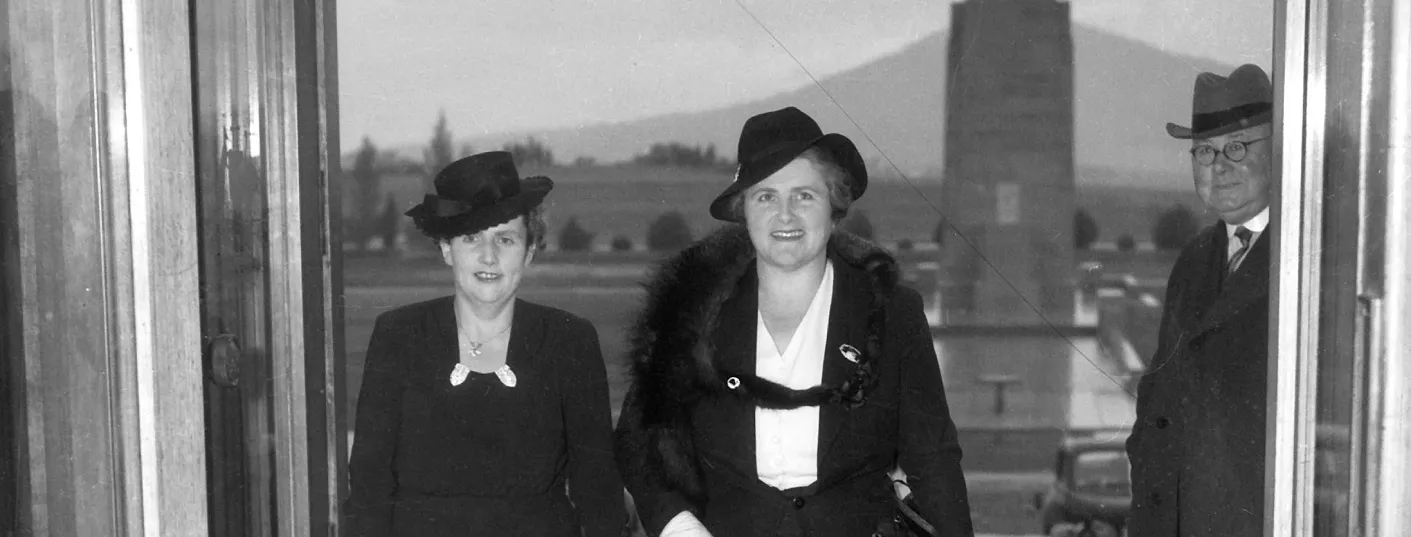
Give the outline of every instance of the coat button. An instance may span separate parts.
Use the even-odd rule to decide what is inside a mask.
[[[1164,416],[1159,416],[1155,421],[1155,427],[1158,429],[1166,429],[1170,424],[1170,420]]]
[[[1150,502],[1153,507],[1162,505],[1162,496],[1158,493],[1150,493]]]
[[[806,503],[805,499],[801,497],[796,497],[791,500],[793,505],[796,509],[800,509],[804,507]]]

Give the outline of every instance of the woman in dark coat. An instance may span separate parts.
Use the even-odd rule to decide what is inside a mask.
[[[870,535],[890,522],[897,511],[890,473],[897,466],[908,475],[920,514],[944,537],[973,534],[955,427],[950,419],[938,363],[919,293],[898,284],[897,262],[879,247],[835,229],[853,200],[864,194],[867,176],[861,157],[849,139],[837,134],[824,135],[814,121],[798,109],[788,108],[750,118],[741,135],[737,178],[711,205],[712,216],[733,223],[666,261],[649,285],[649,296],[632,338],[635,378],[617,425],[617,463],[649,535],[741,537],[771,535],[856,537]]]
[[[553,186],[547,177],[530,177],[521,181],[508,152],[474,155],[448,165],[435,179],[436,193],[408,213],[421,231],[436,241],[454,275],[455,295],[398,308],[378,317],[367,354],[350,465],[351,495],[346,507],[352,535],[373,537],[502,535],[620,537],[626,516],[621,482],[612,462],[608,387],[596,329],[589,322],[570,313],[515,298],[525,268],[540,248],[545,227],[536,207]]]

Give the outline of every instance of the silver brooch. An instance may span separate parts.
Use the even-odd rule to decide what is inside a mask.
[[[457,386],[463,383],[468,376],[470,369],[463,364],[457,363],[452,371],[449,379],[452,386]]]
[[[511,388],[517,386],[517,377],[507,364],[505,364],[495,370],[495,374],[504,385]]]
[[[493,372],[504,386],[511,387],[517,386],[517,376],[507,364],[500,367]],[[453,369],[449,379],[452,386],[458,386],[466,380],[471,370],[463,364],[458,363]]]
[[[741,383],[739,378],[733,376],[726,379],[726,384],[729,389],[735,389],[739,387]]]
[[[848,360],[853,363],[858,363],[861,353],[854,347],[848,344],[842,344],[839,349],[840,353]]]

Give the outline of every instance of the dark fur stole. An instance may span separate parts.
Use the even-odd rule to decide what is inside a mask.
[[[755,376],[750,372],[721,371],[714,359],[713,335],[719,324],[722,307],[731,298],[745,272],[754,268],[755,251],[744,226],[731,224],[706,237],[659,265],[647,285],[647,301],[631,332],[630,351],[634,380],[619,428],[620,464],[657,475],[667,487],[681,493],[698,506],[704,505],[705,493],[692,436],[690,413],[696,403],[707,397],[730,396],[741,397],[760,407],[784,409],[827,404],[860,405],[875,382],[871,361],[880,354],[886,326],[885,307],[899,280],[899,267],[891,255],[876,245],[837,229],[826,247],[831,259],[865,271],[871,282],[872,300],[867,314],[868,336],[852,376],[840,386],[820,386],[798,391]]]

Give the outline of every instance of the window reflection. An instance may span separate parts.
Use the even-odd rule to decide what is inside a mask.
[[[476,152],[504,148],[515,153],[522,174],[553,176],[557,187],[548,201],[549,248],[528,270],[521,296],[592,320],[601,336],[616,412],[627,384],[624,333],[641,303],[640,285],[654,262],[717,227],[705,206],[731,178],[738,125],[755,113],[794,105],[857,142],[875,179],[844,226],[889,247],[903,264],[905,281],[926,295],[952,411],[961,431],[977,532],[1029,534],[1043,529],[1030,499],[1050,486],[1054,453],[1073,435],[1121,434],[1133,423],[1136,382],[1154,353],[1166,281],[1180,247],[1215,218],[1192,192],[1189,148],[1164,133],[1165,122],[1191,114],[1190,82],[1198,71],[1228,72],[1241,63],[1271,64],[1273,1],[1235,4],[1202,0],[1182,7],[1132,3],[979,0],[882,6],[867,2],[744,2],[693,3],[688,6],[543,6],[530,2],[492,2],[473,10],[435,2],[393,8],[367,0],[339,4],[344,175],[342,180],[347,319],[347,422],[352,424],[365,351],[376,315],[396,306],[448,294],[449,273],[438,253],[400,214],[431,191],[430,178],[445,162]],[[1130,495],[1125,454],[1096,451],[1076,458],[1072,471],[1094,476],[1080,485]]]

